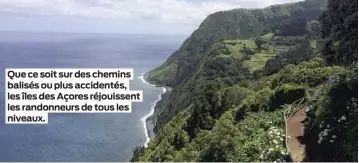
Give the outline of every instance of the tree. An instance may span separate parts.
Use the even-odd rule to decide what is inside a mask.
[[[131,162],[136,162],[140,161],[139,158],[144,152],[145,150],[144,146],[137,146],[133,151],[133,156],[130,161]]]
[[[292,64],[296,64],[300,62],[309,60],[315,57],[315,53],[313,53],[313,51],[310,45],[309,41],[302,42],[298,47],[294,47],[285,52],[283,52],[272,58],[267,61],[263,70],[264,75],[270,75],[277,72],[281,69],[287,65]]]
[[[322,27],[322,37],[326,38],[327,40],[326,46],[323,50],[323,54],[326,58],[329,64],[349,65],[352,63],[357,61],[358,30],[358,25],[357,27],[358,19],[358,10],[357,12],[358,1],[352,0],[329,0],[327,5],[328,10],[324,12],[320,19]]]
[[[255,41],[255,43],[257,47],[258,51],[262,51],[261,50],[262,41],[258,38],[256,38]]]

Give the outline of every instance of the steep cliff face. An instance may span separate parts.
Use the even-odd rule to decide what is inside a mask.
[[[160,111],[157,120],[156,131],[169,121],[181,110],[188,107],[195,95],[193,95],[194,84],[199,81],[195,77],[199,75],[202,69],[201,65],[209,60],[218,43],[224,40],[233,40],[240,39],[250,43],[247,45],[254,44],[253,40],[260,36],[268,34],[274,34],[278,39],[282,39],[290,38],[288,36],[301,38],[313,31],[307,30],[311,22],[319,17],[322,11],[325,7],[326,0],[310,0],[302,2],[271,6],[263,9],[238,9],[214,13],[206,18],[197,30],[193,32],[190,36],[177,51],[172,54],[165,63],[148,73],[148,80],[157,84],[166,85],[174,88],[173,93],[167,101],[166,109]],[[272,53],[278,53],[279,51]]]
[[[161,102],[164,107],[155,115],[157,136],[149,143],[147,148],[139,147],[135,149],[132,161],[206,161],[227,162],[290,161],[290,156],[300,156],[294,160],[305,161],[357,161],[358,98],[357,50],[357,1],[347,0],[329,0],[326,8],[326,0],[308,0],[302,2],[272,6],[262,9],[239,9],[212,14],[202,24],[165,63],[148,74],[148,79],[159,84],[164,84],[174,88],[169,97]],[[298,131],[303,134],[303,139],[289,138],[296,143],[304,143],[303,146],[296,146],[297,151],[287,146],[286,131],[291,126],[290,131]],[[298,119],[305,119],[304,123],[293,120],[290,125],[286,125],[286,117],[299,108],[303,114]],[[305,150],[305,155],[297,152]]]
[[[149,73],[149,80],[153,81],[159,84],[164,84],[170,86],[175,86],[188,79],[195,72],[198,67],[199,62],[204,56],[215,42],[224,39],[246,38],[256,36],[261,34],[263,30],[263,26],[262,25],[249,10],[241,9],[234,11],[220,12],[210,15],[190,37],[186,39],[182,46],[162,65]]]

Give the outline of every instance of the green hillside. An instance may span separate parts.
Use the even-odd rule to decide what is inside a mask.
[[[245,45],[256,53],[247,57],[241,57],[242,53],[233,52],[233,56],[238,60],[234,60],[227,58],[228,62],[238,62],[249,69],[237,70],[231,70],[240,72],[245,71],[253,71],[261,68],[269,57],[286,50],[291,46],[299,45],[303,41],[304,33],[309,37],[316,39],[317,34],[306,30],[308,22],[315,20],[320,16],[324,7],[325,1],[312,0],[310,1],[281,5],[277,5],[263,9],[237,9],[229,11],[215,13],[206,18],[200,26],[166,62],[162,65],[148,73],[148,80],[161,85],[166,85],[174,88],[174,89],[167,103],[166,109],[158,112],[156,130],[160,128],[170,120],[180,111],[187,107],[193,102],[193,98],[198,92],[191,91],[200,80],[198,80],[203,74],[203,69],[206,61],[215,60],[210,62],[223,62],[223,58],[212,57],[222,53],[219,44],[231,40],[243,40],[241,44],[236,45],[237,47]],[[248,78],[249,72],[236,76],[234,81],[224,80],[225,84],[230,85],[239,81],[241,79]],[[298,22],[294,24],[295,28],[290,26],[289,21],[306,20],[301,22],[301,30],[295,29],[299,27]],[[259,51],[254,47],[256,39],[264,42]],[[271,32],[275,35],[271,38],[263,39],[259,37],[264,36]]]
[[[156,137],[149,143],[147,148],[139,147],[135,149],[132,161],[235,161],[288,161],[290,156],[286,143],[286,126],[284,115],[291,113],[295,107],[307,108],[307,113],[303,141],[306,145],[304,161],[357,161],[357,70],[356,66],[357,54],[357,26],[353,25],[357,19],[357,2],[346,0],[335,1],[315,0],[309,0],[301,2],[272,6],[261,9],[238,9],[215,13],[206,18],[200,26],[166,62],[147,74],[147,80],[156,84],[169,86],[174,88],[168,98],[163,99],[154,117]],[[345,13],[341,13],[343,8],[348,8]]]

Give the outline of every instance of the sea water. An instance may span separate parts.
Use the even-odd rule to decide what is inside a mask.
[[[74,162],[85,161],[89,162],[128,161],[132,155],[132,151],[136,146],[147,144],[149,140],[146,129],[145,119],[153,113],[155,102],[159,100],[164,89],[150,85],[143,80],[143,73],[147,72],[164,62],[172,52],[178,48],[183,40],[184,36],[138,35],[100,34],[66,34],[44,33],[0,33],[0,104],[1,108],[0,117],[0,161],[69,161]],[[49,114],[49,123],[45,125],[5,125],[5,86],[4,79],[5,68],[134,68],[134,79],[130,83],[130,90],[143,90],[143,103],[132,103],[132,113],[128,114],[117,113],[113,114],[88,113],[84,114]]]

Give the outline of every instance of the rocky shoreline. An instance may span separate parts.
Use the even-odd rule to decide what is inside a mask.
[[[156,135],[154,131],[155,126],[157,117],[155,116],[158,115],[159,111],[164,109],[163,101],[167,99],[168,99],[169,96],[172,90],[172,88],[154,83],[147,78],[147,74],[144,74],[144,80],[150,84],[155,86],[157,87],[161,87],[165,89],[165,93],[161,94],[161,98],[160,100],[156,102],[154,109],[154,113],[146,119],[146,127],[147,133],[150,139],[153,139]]]

